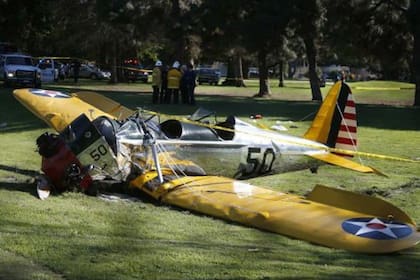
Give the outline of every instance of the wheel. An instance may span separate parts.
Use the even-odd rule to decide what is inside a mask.
[[[92,80],[96,80],[98,78],[97,74],[93,73],[90,75],[90,77]]]

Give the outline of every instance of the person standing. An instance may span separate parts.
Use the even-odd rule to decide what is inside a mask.
[[[174,104],[178,104],[179,102],[179,96],[180,82],[182,75],[181,71],[179,69],[180,63],[176,60],[173,64],[172,68],[168,71],[167,78],[168,83],[167,87],[168,87],[165,97],[165,103],[171,104],[172,95]]]
[[[185,74],[187,70],[187,65],[185,65],[183,64],[180,68],[181,74],[182,72],[182,77],[180,83],[180,88],[181,100],[182,104],[184,104],[188,103],[188,99],[187,86],[184,73]]]
[[[161,87],[160,96],[159,100],[161,104],[165,103],[165,99],[167,92],[167,88],[168,82],[167,77],[168,71],[168,67],[169,66],[165,65],[161,67]]]
[[[161,91],[162,85],[162,70],[161,72],[162,63],[159,59],[157,62],[156,60],[155,66],[152,71],[152,83],[153,93],[152,100],[153,104],[157,104],[159,101],[160,89]]]
[[[193,71],[193,67],[192,63],[188,63],[187,66],[186,70],[182,78],[183,79],[183,83],[185,87],[186,95],[186,103],[190,104],[191,105],[195,105],[195,93],[194,93],[196,85],[196,74],[194,70]]]
[[[72,64],[73,69],[73,73],[74,83],[77,83],[78,81],[80,69],[81,65],[79,61],[80,60],[75,59]]]

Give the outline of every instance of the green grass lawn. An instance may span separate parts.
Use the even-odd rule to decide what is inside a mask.
[[[201,215],[157,203],[140,194],[134,200],[109,201],[76,193],[66,193],[41,201],[36,197],[34,178],[39,173],[40,159],[36,151],[35,139],[48,128],[14,99],[10,89],[0,89],[0,279],[360,279],[415,279],[419,276],[420,247],[389,255],[366,255],[328,248]],[[420,108],[411,107],[414,96],[413,84],[373,81],[362,83],[350,83],[357,103],[360,151],[420,160]],[[406,211],[416,222],[420,223],[420,164],[363,157],[363,162],[385,172],[389,177],[361,174],[329,166],[320,167],[318,174],[302,171],[252,179],[248,181],[274,189],[305,195],[317,183],[375,195],[391,202]],[[277,81],[272,81],[272,94],[270,98],[256,99],[251,98],[258,91],[258,80],[248,80],[246,88],[203,86],[197,87],[197,100],[199,105],[216,111],[220,119],[233,114],[250,121],[248,116],[258,113],[263,115],[262,124],[270,125],[278,121],[289,127],[288,133],[301,136],[308,127],[320,103],[311,101],[308,82],[286,81],[286,88],[275,87]],[[180,105],[152,105],[150,84],[131,84],[111,85],[101,82],[83,80],[77,86],[69,82],[44,87],[62,89],[72,93],[80,89],[96,90],[133,108],[138,106],[168,114],[187,115],[192,113],[196,107]],[[322,92],[327,92],[329,85]]]

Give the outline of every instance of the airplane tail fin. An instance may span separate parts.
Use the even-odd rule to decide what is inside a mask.
[[[332,148],[347,150],[355,150],[357,145],[357,124],[355,104],[352,95],[350,87],[346,83],[339,81],[333,85],[321,106],[311,126],[305,134],[304,138],[322,143]]]

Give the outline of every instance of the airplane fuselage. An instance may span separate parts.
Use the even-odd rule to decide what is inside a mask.
[[[247,178],[278,173],[282,173],[292,171],[316,168],[323,163],[304,154],[314,152],[320,152],[327,147],[316,142],[297,137],[262,130],[257,128],[259,133],[254,135],[251,131],[241,132],[236,129],[235,136],[232,140],[218,141],[186,140],[178,140],[172,139],[166,140],[158,139],[156,143],[168,151],[173,152],[176,158],[183,159],[187,159],[195,163],[204,169],[207,174],[211,174],[239,178]]]

